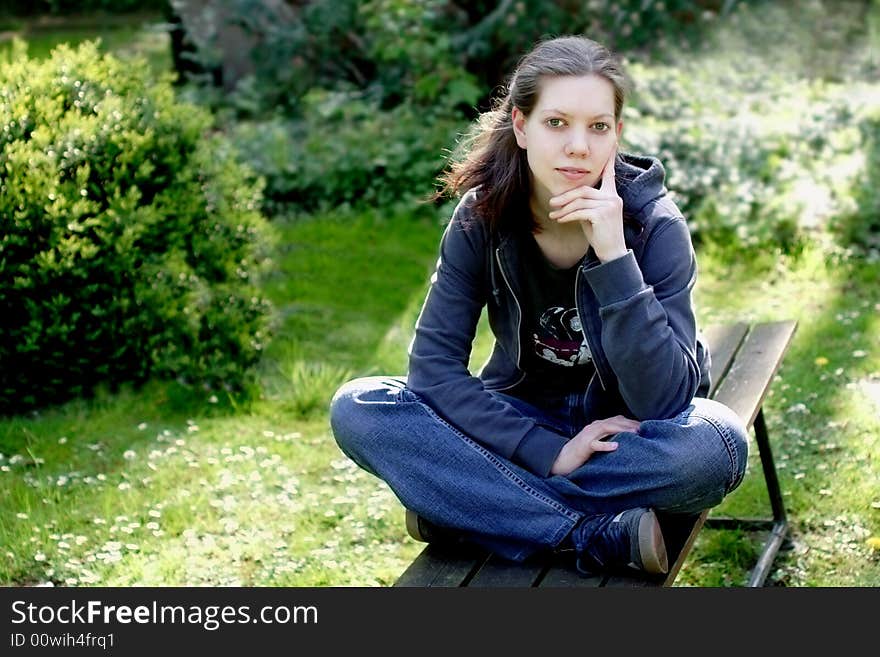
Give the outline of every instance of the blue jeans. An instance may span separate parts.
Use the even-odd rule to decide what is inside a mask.
[[[330,421],[335,438],[342,451],[361,467],[385,481],[404,506],[437,525],[453,528],[500,556],[517,561],[558,546],[582,517],[644,507],[670,513],[696,513],[715,505],[740,484],[747,464],[748,442],[744,426],[734,412],[717,402],[698,398],[674,419],[642,421],[638,433],[617,433],[618,450],[597,453],[571,474],[541,477],[492,452],[451,426],[398,378],[370,377],[347,382],[337,391],[331,403]],[[582,395],[571,395],[540,407],[503,393],[493,393],[542,424],[570,437],[583,428]]]

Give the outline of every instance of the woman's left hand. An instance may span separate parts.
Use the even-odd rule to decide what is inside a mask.
[[[627,250],[624,239],[623,228],[623,203],[616,190],[614,167],[616,148],[606,163],[603,171],[599,188],[588,186],[578,187],[550,199],[550,206],[557,208],[549,213],[549,218],[561,223],[579,222],[587,239],[602,263],[625,255]]]

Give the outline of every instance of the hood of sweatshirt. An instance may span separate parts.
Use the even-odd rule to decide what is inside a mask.
[[[617,191],[623,201],[626,212],[631,215],[639,216],[646,205],[666,195],[668,189],[664,186],[665,176],[665,170],[658,159],[648,156],[620,153],[615,169],[615,175]]]

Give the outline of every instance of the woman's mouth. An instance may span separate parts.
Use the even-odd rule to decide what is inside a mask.
[[[564,167],[555,169],[562,174],[566,179],[573,181],[579,180],[584,177],[590,173],[588,170],[584,169],[569,167]]]

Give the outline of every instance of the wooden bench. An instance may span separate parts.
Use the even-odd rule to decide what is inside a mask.
[[[748,586],[762,586],[788,531],[787,520],[762,410],[763,401],[796,329],[796,321],[753,324],[740,323],[711,327],[704,332],[712,354],[712,387],[708,395],[732,408],[754,432],[770,501],[772,519],[744,519],[709,517],[709,509],[700,514],[684,516],[658,514],[669,554],[670,568],[666,576],[640,575],[601,575],[582,577],[575,569],[572,553],[514,563],[488,553],[477,546],[428,544],[397,581],[394,586],[429,587],[479,586],[484,587],[523,587],[672,586],[701,529],[705,526],[754,530],[769,530],[769,535],[748,582]]]

